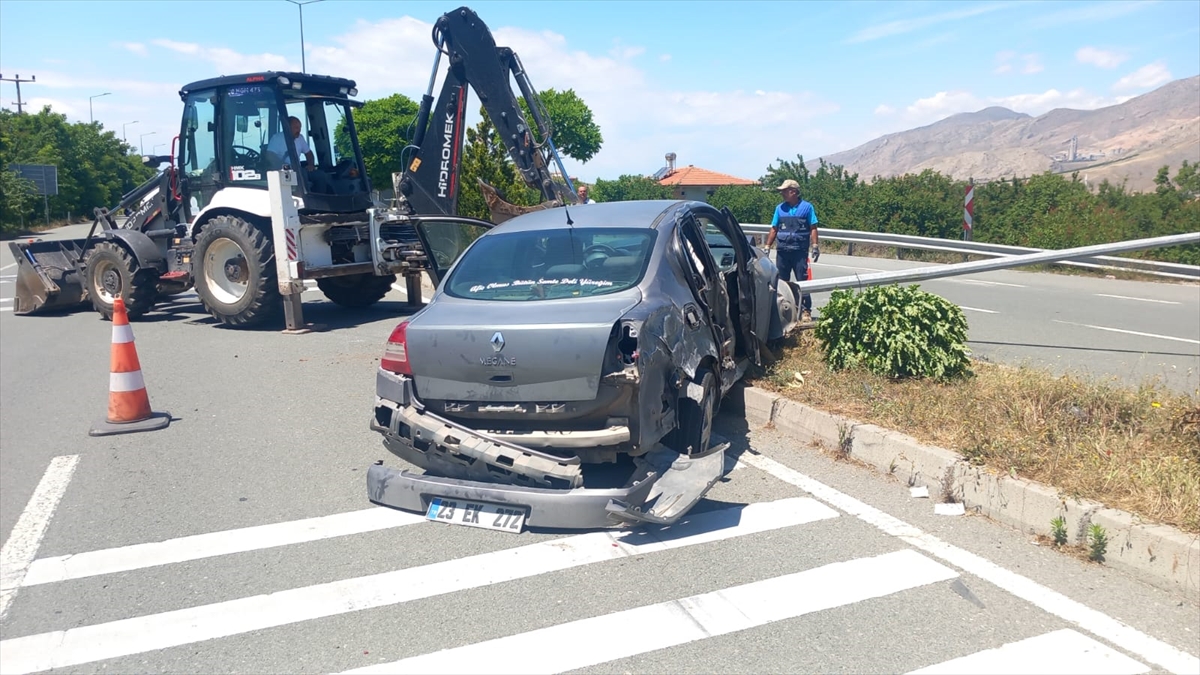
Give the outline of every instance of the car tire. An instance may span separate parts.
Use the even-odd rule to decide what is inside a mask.
[[[232,216],[217,216],[206,223],[197,239],[193,259],[193,276],[195,289],[202,303],[212,316],[224,324],[234,326],[249,326],[263,322],[277,315],[281,304],[271,243],[263,231],[243,219]]]
[[[357,274],[317,279],[317,286],[330,301],[342,307],[354,309],[367,307],[380,301],[388,292],[396,279],[396,275],[377,276],[370,274]]]
[[[152,309],[157,298],[158,272],[154,269],[142,269],[133,255],[118,243],[108,241],[97,243],[87,256],[86,273],[87,291],[94,308],[104,319],[111,320],[113,316],[115,298],[119,296],[123,299],[129,319],[136,319]]]
[[[703,389],[702,399],[699,403],[682,392],[679,399],[677,415],[677,427],[672,433],[669,445],[681,454],[698,455],[708,450],[711,439],[712,426],[716,415],[719,397],[716,378],[712,371],[707,368],[700,368],[689,385],[695,384]]]

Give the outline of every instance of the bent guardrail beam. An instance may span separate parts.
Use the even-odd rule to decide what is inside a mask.
[[[799,282],[795,284],[803,293],[813,293],[845,288],[857,288],[895,283],[926,280],[1054,262],[1076,258],[1186,244],[1200,243],[1200,232],[1188,233],[1067,249],[1007,256],[996,259],[932,266],[892,272],[881,272]]]
[[[979,255],[1010,256],[1047,251],[1033,248],[897,234],[820,228],[820,238],[851,243],[860,243],[894,247]],[[1138,259],[1121,258],[1100,255],[1083,257],[1072,260],[1057,260],[1056,264],[1098,269],[1130,270],[1160,276],[1193,280],[1200,280],[1200,266]],[[763,235],[770,231],[770,226],[761,224],[741,224],[746,234]]]

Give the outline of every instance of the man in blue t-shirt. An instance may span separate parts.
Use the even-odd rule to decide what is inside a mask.
[[[818,220],[813,205],[800,199],[800,184],[796,181],[788,178],[777,189],[785,200],[775,208],[766,244],[768,249],[777,244],[776,263],[783,281],[792,281],[793,274],[797,283],[808,279],[808,262],[810,251],[813,262],[817,261],[820,255],[817,228]],[[801,299],[802,321],[811,321],[811,295],[803,294]]]

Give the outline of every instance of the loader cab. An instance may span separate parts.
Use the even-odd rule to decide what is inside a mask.
[[[267,172],[287,167],[296,169],[301,180],[297,191],[303,200],[302,213],[357,213],[371,207],[370,190],[351,110],[361,104],[349,98],[357,93],[353,80],[307,74],[269,72],[209,79],[187,85],[179,92],[185,108],[176,150],[177,191],[188,222],[222,193],[221,204],[266,203]],[[299,141],[294,135],[288,118],[299,120]]]

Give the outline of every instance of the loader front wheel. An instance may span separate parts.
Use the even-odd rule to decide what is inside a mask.
[[[129,319],[136,319],[152,309],[157,298],[158,272],[153,269],[141,269],[137,261],[125,248],[114,242],[98,242],[88,255],[86,266],[86,279],[88,287],[88,294],[95,309],[105,320],[112,320],[115,300],[118,296],[123,299]]]
[[[348,308],[363,308],[374,304],[383,298],[396,280],[396,275],[378,276],[370,274],[357,274],[317,279],[317,286],[330,301],[340,306]]]
[[[263,231],[243,219],[232,216],[217,216],[205,224],[196,242],[193,260],[194,287],[204,307],[223,324],[234,326],[249,326],[263,322],[276,316],[281,305],[271,243]]]

